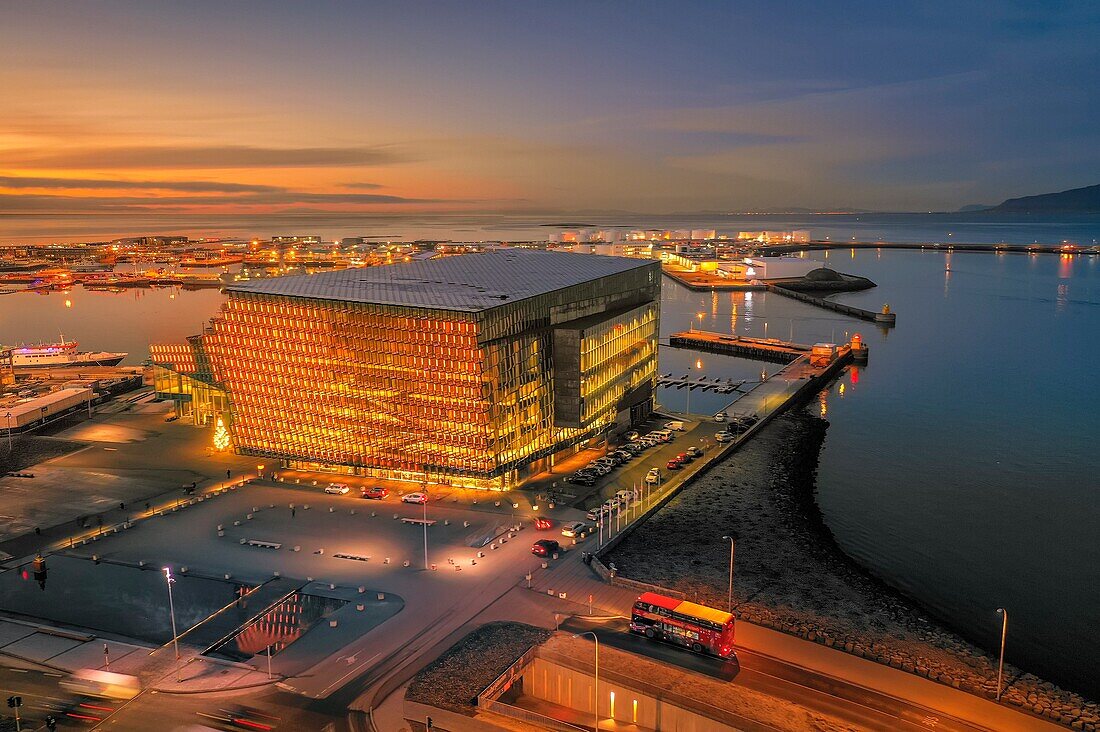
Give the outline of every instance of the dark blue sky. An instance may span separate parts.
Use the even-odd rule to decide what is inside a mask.
[[[0,210],[125,210],[135,207],[261,210],[304,208],[483,210],[757,210],[790,207],[910,210],[942,209],[1100,182],[1100,3],[598,3],[133,3],[7,4],[0,16]]]

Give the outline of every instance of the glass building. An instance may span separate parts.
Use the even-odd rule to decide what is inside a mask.
[[[158,391],[173,399],[189,389],[194,412],[199,415],[198,391],[206,390],[203,419],[224,417],[236,451],[297,468],[330,469],[401,480],[437,482],[491,489],[510,489],[610,430],[649,416],[655,387],[660,290],[659,262],[517,248],[391,265],[231,284],[221,311],[202,335],[189,339],[186,356],[158,346],[153,353]],[[221,394],[227,398],[225,415],[212,402]]]

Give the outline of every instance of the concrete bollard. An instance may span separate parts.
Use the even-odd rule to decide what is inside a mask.
[[[391,562],[391,558],[389,557],[385,557],[383,563],[384,564],[388,564]]]
[[[315,579],[311,576],[307,576],[307,582],[313,582],[314,580]]]
[[[335,509],[333,508],[335,507],[330,506],[329,509],[329,513],[333,513]]]
[[[438,568],[437,567],[436,563],[431,563],[431,570],[434,571]]]
[[[303,510],[308,510],[310,509],[310,505],[308,504],[304,504],[303,506]]]
[[[146,566],[146,562],[143,560],[141,561],[139,561],[138,564],[139,568],[143,568]]]
[[[560,599],[567,599],[567,594],[566,592],[562,592],[558,594],[558,595]]]
[[[281,577],[281,572],[277,571],[273,572],[273,577],[277,578]]]
[[[450,524],[450,523],[449,519],[445,519],[444,524],[445,526],[449,526]]]
[[[255,507],[255,505],[252,510],[253,513],[256,513],[260,511],[259,507]]]
[[[99,557],[98,559],[98,555],[94,554],[92,556],[92,560],[94,563],[98,563]]]
[[[470,522],[468,520],[463,522],[463,526],[464,528],[468,528],[470,526]]]
[[[222,531],[224,527],[222,524],[218,524],[217,526],[217,530],[220,531]]]
[[[187,573],[188,569],[188,567],[186,566],[182,566],[180,570],[181,574],[183,573]]]
[[[454,567],[455,571],[459,571],[461,570],[461,566],[457,564],[455,564]]]
[[[552,596],[555,594],[553,589],[548,589],[547,592],[548,596]]]
[[[555,508],[555,504],[553,503],[549,503],[548,505],[548,509],[553,509]]]
[[[478,551],[476,555],[478,558],[482,558],[485,556],[483,551]]]
[[[365,587],[361,586],[360,585],[357,589],[359,594],[365,593]]]
[[[380,601],[384,601],[385,599],[385,594],[381,592],[377,593],[377,600]]]
[[[553,559],[556,560],[559,558],[559,554],[556,552],[554,552],[552,556]]]
[[[295,545],[292,551],[295,552],[299,552],[300,550],[300,545]]]
[[[498,548],[496,543],[494,541],[494,543],[490,545],[492,550],[496,550]]]
[[[370,515],[371,515],[372,518],[377,516],[376,512],[372,511]]]
[[[494,507],[500,507],[501,503],[500,501],[496,501],[494,505],[496,506]]]
[[[233,524],[235,526],[240,526],[241,524],[242,523],[238,520],[235,520]]]
[[[273,509],[275,504],[271,503],[269,504],[269,508]]]
[[[227,580],[231,579],[231,576],[233,576],[229,573],[225,573],[224,575],[224,579]]]
[[[541,568],[543,569],[547,569],[548,567],[548,563],[546,562],[542,562],[541,564]]]
[[[338,625],[338,621],[335,619],[330,619],[329,623],[329,627],[332,628],[336,628]]]
[[[403,563],[403,566],[407,568],[408,567],[410,566],[410,562],[407,560],[406,559]]]
[[[239,541],[240,544],[243,545],[247,543],[247,539],[245,538],[241,538]]]
[[[393,519],[397,520],[399,518],[399,514],[395,513],[394,515],[393,513]]]
[[[324,547],[320,548],[314,552],[315,554],[322,555],[324,554],[324,549],[322,548]]]
[[[350,511],[350,515],[356,515],[356,511],[355,509],[351,509]]]
[[[335,590],[335,586],[336,587],[334,583],[330,583],[329,585],[329,589],[331,590]]]
[[[225,536],[225,532],[223,531],[218,531],[217,534],[218,537],[223,537]]]
[[[250,520],[253,518],[253,514],[252,513],[248,513],[246,516],[247,521],[248,520]]]
[[[477,564],[477,560],[475,558],[471,558],[471,565],[473,566]]]
[[[509,532],[508,534],[508,538],[510,539],[515,537],[514,536],[513,532]]]
[[[357,611],[358,611],[362,612],[365,608],[364,604],[360,603],[357,603],[356,607]]]

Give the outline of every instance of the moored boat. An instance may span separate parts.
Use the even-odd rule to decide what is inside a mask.
[[[25,345],[12,347],[12,367],[16,369],[74,366],[115,366],[129,354],[116,352],[81,352],[77,350],[79,344],[74,341],[66,342],[63,337],[59,343]]]

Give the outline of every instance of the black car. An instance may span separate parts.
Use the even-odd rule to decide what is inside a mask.
[[[545,557],[551,556],[560,551],[560,546],[557,541],[548,539],[542,539],[534,543],[531,550],[533,555]]]
[[[581,474],[577,473],[572,475],[567,478],[567,482],[578,485],[591,486],[595,484],[596,480],[596,476],[593,474]]]

